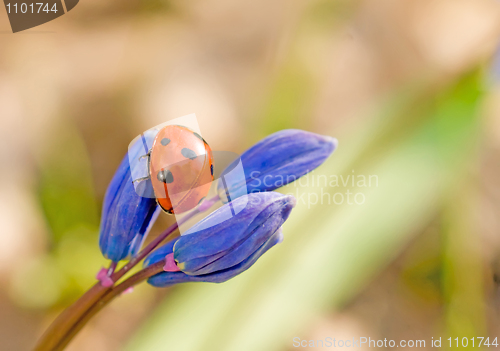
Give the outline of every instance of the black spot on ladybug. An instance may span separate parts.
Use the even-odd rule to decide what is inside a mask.
[[[168,145],[169,144],[171,140],[168,138],[164,138],[161,140],[161,144],[164,146]]]
[[[195,152],[192,150],[188,148],[183,148],[181,151],[181,153],[183,156],[192,160],[196,159],[197,156]]]
[[[202,203],[204,201],[205,197],[202,197],[198,203],[198,205]]]
[[[212,177],[214,173],[213,168],[213,164],[210,166],[211,173]]]
[[[193,132],[194,135],[201,140],[206,143],[204,139],[202,139],[204,138],[200,136],[202,135],[197,134],[199,133]]]
[[[167,170],[160,170],[157,175],[157,179],[162,182],[167,184],[172,183],[174,179],[172,174],[171,171]]]

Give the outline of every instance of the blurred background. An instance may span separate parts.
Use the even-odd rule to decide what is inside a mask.
[[[300,202],[284,227],[285,241],[265,254],[249,271],[224,284],[190,284],[158,290],[144,284],[111,304],[88,324],[67,350],[134,350],[218,351],[293,350],[293,338],[310,339],[366,337],[396,340],[500,336],[500,88],[500,61],[495,67],[495,52],[500,40],[500,3],[493,0],[290,0],[237,2],[224,0],[82,0],[73,11],[47,24],[13,35],[3,6],[0,12],[0,337],[2,350],[29,350],[55,316],[93,284],[95,274],[106,262],[100,254],[97,242],[100,209],[106,187],[132,139],[146,129],[173,118],[196,113],[203,135],[213,149],[241,152],[266,135],[284,128],[299,128],[339,138],[339,148],[325,164],[299,183],[280,190],[297,196]],[[153,229],[153,237],[173,221],[163,214]]]

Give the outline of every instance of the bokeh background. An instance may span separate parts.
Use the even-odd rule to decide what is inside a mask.
[[[107,186],[130,141],[142,131],[173,118],[196,112],[203,135],[214,149],[241,152],[267,134],[285,128],[299,128],[339,138],[339,149],[324,165],[300,183],[281,189],[299,196],[299,204],[284,227],[285,241],[268,252],[253,268],[223,285],[191,284],[159,290],[145,285],[112,303],[85,328],[67,350],[277,351],[293,349],[292,338],[310,339],[366,337],[396,340],[500,336],[500,89],[500,65],[495,67],[495,53],[500,37],[500,2],[493,0],[261,0],[238,2],[223,0],[82,0],[72,12],[42,26],[12,35],[3,6],[0,15],[0,350],[29,350],[54,317],[93,284],[95,272],[107,262],[100,255],[97,240],[101,202]],[[321,178],[376,175],[376,185],[317,183]],[[327,201],[330,194],[358,194],[357,203]],[[163,214],[152,231],[155,236],[173,220]]]

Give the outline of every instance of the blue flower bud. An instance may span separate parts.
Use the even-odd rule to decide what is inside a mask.
[[[318,167],[330,156],[337,146],[338,141],[334,138],[300,130],[289,129],[277,132],[265,138],[243,153],[240,158],[236,160],[222,172],[221,180],[218,185],[218,191],[223,202],[227,202],[245,194],[256,192],[271,191],[292,182]]]
[[[269,249],[283,240],[283,235],[280,229],[269,238],[269,240],[250,256],[246,259],[237,265],[224,270],[203,275],[195,276],[191,276],[181,272],[165,272],[155,275],[148,279],[149,284],[156,287],[166,287],[181,283],[192,282],[203,282],[222,283],[240,274],[249,268]],[[168,254],[168,250],[164,250],[163,253]]]
[[[119,261],[130,255],[135,255],[139,249],[150,228],[155,221],[160,211],[155,198],[145,197],[138,195],[133,183],[130,160],[141,160],[141,156],[147,154],[143,138],[139,138],[129,149],[129,153],[125,156],[117,170],[106,192],[103,204],[100,228],[99,244],[101,251],[105,257],[115,262]],[[139,189],[152,189],[149,179],[140,180],[142,186],[134,185]],[[131,167],[143,167],[143,162],[138,162]],[[154,138],[154,134],[142,137]]]
[[[146,267],[163,259],[172,252],[180,272],[163,272],[152,277],[148,280],[150,284],[161,287],[183,282],[197,281],[210,282],[223,282],[237,275],[247,269],[264,253],[270,248],[282,240],[281,226],[288,217],[295,204],[295,199],[291,196],[272,192],[245,195],[223,206],[192,227],[185,235],[163,246],[151,254],[145,261]]]

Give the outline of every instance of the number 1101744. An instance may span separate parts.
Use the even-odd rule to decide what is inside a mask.
[[[56,2],[50,8],[48,3],[29,3],[31,4],[23,3],[20,4],[16,3],[12,4],[8,3],[6,6],[8,13],[32,13],[30,14],[46,12],[47,13],[52,12],[57,13],[58,11]]]

